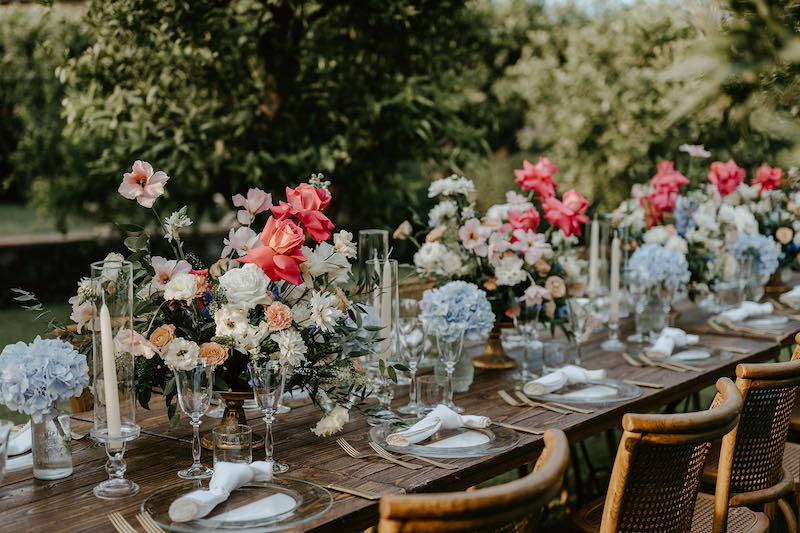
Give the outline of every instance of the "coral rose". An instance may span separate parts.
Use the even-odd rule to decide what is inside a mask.
[[[582,232],[582,226],[590,219],[584,213],[588,207],[588,202],[582,195],[573,189],[564,193],[562,200],[558,200],[555,196],[545,199],[543,205],[547,222],[560,228],[566,237],[574,235],[580,236]]]
[[[271,209],[274,216],[280,219],[286,219],[293,216],[298,219],[304,228],[317,243],[330,239],[334,224],[322,212],[330,202],[331,198],[325,190],[317,189],[306,183],[298,185],[295,189],[287,187],[286,192],[287,202],[280,202],[280,206],[273,206]]]
[[[283,303],[278,302],[274,302],[267,307],[266,316],[270,331],[278,331],[283,330],[291,326],[293,319],[293,314],[291,309]]]
[[[200,357],[204,362],[208,366],[212,365],[217,366],[224,364],[227,360],[229,355],[229,351],[227,347],[215,342],[208,342],[200,345]]]
[[[744,180],[746,173],[744,169],[740,167],[731,159],[726,164],[718,161],[711,164],[708,176],[709,182],[716,186],[721,196],[727,196],[733,193]]]
[[[515,178],[515,183],[519,185],[524,191],[535,191],[543,200],[555,195],[556,185],[553,178],[558,171],[557,167],[547,158],[541,158],[535,166],[525,159],[523,162],[523,169],[514,170]]]
[[[752,185],[760,185],[761,187],[759,192],[760,196],[765,191],[773,190],[781,187],[784,173],[782,169],[775,167],[771,167],[766,165],[762,165],[757,169],[755,178],[752,183]]]
[[[278,220],[270,216],[260,236],[263,246],[252,250],[245,256],[238,260],[243,263],[253,263],[259,266],[270,279],[274,281],[284,280],[295,285],[303,284],[299,266],[306,260],[300,250],[304,242],[303,231],[292,220]]]
[[[168,345],[175,337],[174,333],[176,328],[174,324],[163,324],[154,330],[149,337],[150,342],[158,349],[161,349]]]

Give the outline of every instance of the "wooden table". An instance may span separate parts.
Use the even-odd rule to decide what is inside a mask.
[[[34,480],[30,472],[10,473],[0,488],[0,527],[4,532],[77,531],[113,531],[105,515],[118,510],[141,531],[134,518],[144,498],[158,489],[178,481],[176,471],[190,462],[190,428],[185,418],[177,428],[171,430],[159,398],[153,398],[153,410],[140,412],[142,436],[131,444],[127,453],[128,476],[142,486],[140,495],[118,502],[96,500],[91,489],[106,478],[104,450],[86,438],[74,444],[74,474],[66,479],[51,482]],[[737,363],[767,360],[780,354],[781,344],[775,340],[702,334],[701,343],[708,346],[734,346],[747,350],[747,354],[732,354],[730,360],[712,362],[699,373],[679,373],[658,368],[637,368],[630,366],[617,354],[606,353],[599,349],[600,338],[592,340],[585,350],[585,367],[607,369],[609,377],[661,383],[664,389],[643,389],[640,397],[612,407],[596,409],[592,414],[561,415],[539,409],[510,407],[497,397],[498,389],[513,390],[511,372],[479,372],[468,394],[456,395],[456,402],[469,412],[487,415],[496,420],[539,428],[561,428],[573,442],[618,425],[623,413],[651,411],[711,385],[721,376],[731,376]],[[384,493],[462,490],[535,460],[542,447],[541,437],[521,433],[519,445],[512,450],[491,457],[449,460],[460,467],[457,471],[428,467],[412,471],[381,460],[358,460],[350,458],[336,444],[334,438],[317,438],[310,431],[320,414],[314,406],[305,405],[294,408],[290,415],[279,416],[275,427],[276,457],[292,466],[289,475],[312,481],[337,484]],[[335,492],[335,503],[329,512],[304,529],[316,531],[358,531],[375,524],[378,516],[378,503]],[[362,415],[355,413],[341,435],[358,449],[367,450],[367,426]],[[88,434],[92,413],[79,413],[74,416],[74,431]],[[254,430],[263,430],[263,424],[252,414]],[[204,422],[203,430],[210,430],[215,420]],[[253,452],[256,459],[263,457],[263,452]],[[204,461],[210,461],[209,452],[204,451]],[[399,405],[405,400],[398,396],[394,404]]]

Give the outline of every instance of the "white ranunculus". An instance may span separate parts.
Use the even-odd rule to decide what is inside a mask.
[[[316,425],[316,427],[311,429],[314,434],[320,437],[326,437],[334,434],[342,430],[343,426],[349,421],[349,412],[344,407],[337,405],[320,419]]]
[[[171,300],[184,301],[188,303],[196,297],[198,289],[197,280],[197,276],[187,273],[179,273],[173,277],[164,287],[164,300]]]
[[[215,335],[218,336],[230,337],[237,341],[242,339],[248,335],[249,331],[248,327],[249,325],[247,310],[237,306],[231,305],[224,305],[214,313],[214,319],[216,326]]]
[[[229,304],[235,305],[247,309],[252,309],[258,305],[272,303],[272,296],[269,285],[271,281],[257,265],[249,263],[240,268],[229,270],[218,279],[223,289]]]
[[[166,347],[161,355],[167,366],[174,370],[190,370],[196,367],[200,360],[200,349],[196,342],[181,338],[174,338]]]
[[[266,322],[262,322],[256,326],[248,324],[244,335],[238,338],[236,348],[241,352],[256,355],[260,352],[262,341],[266,338],[269,333],[269,327]]]

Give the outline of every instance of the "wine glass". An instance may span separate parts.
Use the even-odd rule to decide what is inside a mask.
[[[599,320],[594,311],[594,307],[592,299],[584,297],[577,297],[568,299],[567,308],[567,317],[569,325],[569,329],[573,336],[576,347],[576,353],[574,364],[578,365],[582,365],[582,345],[589,337],[592,331],[597,328]]]
[[[520,380],[517,388],[522,389],[524,385],[532,376],[530,366],[531,354],[537,351],[541,353],[542,344],[539,340],[539,321],[540,305],[528,305],[523,303],[520,308],[519,314],[513,318],[513,329],[501,332],[501,341],[506,352],[517,360],[519,364],[519,371],[515,376]]]
[[[416,377],[418,366],[423,356],[426,338],[422,323],[418,315],[419,309],[418,301],[413,299],[402,299],[400,303],[400,317],[398,322],[400,348],[402,349],[398,359],[408,365],[410,377],[409,392],[409,404],[398,408],[398,412],[405,414],[418,414],[420,410],[418,399]]]
[[[438,352],[445,366],[446,374],[446,379],[442,402],[445,406],[458,413],[463,413],[463,408],[456,406],[453,401],[453,376],[456,364],[460,359],[462,354],[465,329],[463,326],[456,326],[453,331],[448,332],[436,331],[435,333]]]
[[[186,370],[174,370],[176,381],[179,404],[182,410],[190,419],[193,430],[192,452],[193,462],[189,468],[179,471],[178,476],[183,479],[192,480],[207,479],[213,475],[213,470],[201,464],[201,455],[202,451],[199,430],[202,416],[209,410],[211,397],[213,389],[213,379],[214,365],[207,365],[201,361],[196,367]]]
[[[266,461],[273,461],[273,473],[285,473],[290,468],[286,464],[277,462],[273,458],[273,449],[274,445],[272,431],[272,426],[282,401],[285,384],[285,373],[279,363],[274,359],[249,365],[252,388],[258,405],[264,415],[264,419],[266,426],[265,445]]]

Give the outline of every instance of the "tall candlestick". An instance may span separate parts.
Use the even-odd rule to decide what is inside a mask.
[[[391,261],[386,259],[384,263],[381,279],[381,306],[380,310],[381,316],[381,323],[384,339],[381,343],[382,356],[388,356],[391,348],[392,311],[393,297],[392,291],[393,283],[391,265]]]
[[[110,314],[107,305],[103,303],[100,312],[100,327],[102,351],[103,377],[107,427],[107,437],[110,449],[119,449],[121,445],[121,422],[116,369],[115,350]]]
[[[621,252],[621,245],[619,237],[615,237],[612,241],[611,256],[610,292],[610,312],[612,320],[619,320],[620,289],[620,274]]]
[[[599,286],[599,225],[598,219],[594,219],[591,224],[590,241],[589,275],[589,283],[588,292],[590,297],[596,296],[598,292]]]

